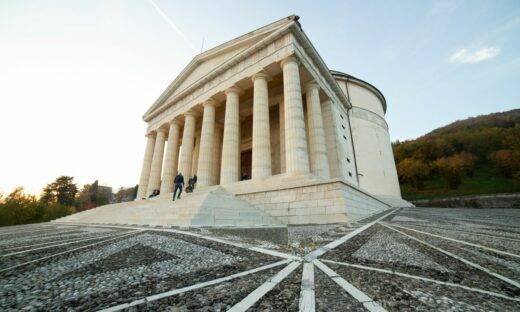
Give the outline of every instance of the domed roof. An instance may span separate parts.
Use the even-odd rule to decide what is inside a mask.
[[[331,74],[336,78],[342,79],[343,80],[350,81],[367,88],[371,91],[379,98],[381,102],[383,107],[383,110],[386,114],[387,106],[386,100],[385,98],[381,91],[371,84],[365,81],[353,76],[339,71],[331,70],[330,69]]]

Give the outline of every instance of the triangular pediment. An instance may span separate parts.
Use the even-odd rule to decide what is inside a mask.
[[[197,55],[193,59],[183,70],[145,114],[145,117],[166,102],[170,101],[201,79],[223,64],[237,56],[242,52],[246,50],[275,32],[279,29],[284,27],[293,21],[295,16],[289,16],[229,41],[216,47]]]

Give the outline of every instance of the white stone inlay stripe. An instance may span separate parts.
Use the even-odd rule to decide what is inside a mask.
[[[394,228],[386,224],[380,223],[382,225],[390,229],[410,238],[423,244],[429,247],[439,251],[460,261],[466,264],[482,271],[518,288],[520,288],[520,283],[510,279],[500,274],[494,272],[475,263],[465,259],[452,253],[440,248],[430,244],[424,241]]]
[[[228,312],[238,312],[245,311],[251,307],[266,294],[271,290],[279,283],[295,270],[300,264],[300,262],[295,261],[290,263],[283,269],[263,284],[257,288],[247,296],[241,301],[228,310]]]
[[[134,234],[140,232],[142,232],[142,230],[138,230],[118,236],[113,238],[108,239],[98,242],[84,246],[83,246],[76,248],[51,255],[37,259],[33,260],[0,270],[0,272],[4,272],[7,271],[23,266],[36,262],[50,258],[75,251],[106,242],[120,238]]]
[[[78,230],[74,229],[73,230],[69,230],[54,232],[53,233],[49,235],[39,234],[29,236],[25,236],[17,237],[13,239],[9,239],[9,241],[6,241],[1,244],[4,245],[11,243],[11,241],[15,240],[19,240],[24,241],[36,238],[38,239],[41,238],[51,238],[56,237],[62,235],[69,234],[74,232]]]
[[[459,232],[463,234],[484,236],[494,238],[506,240],[512,240],[510,241],[520,242],[520,239],[504,236],[488,234],[483,233],[479,233],[457,229],[451,228],[452,229],[448,229],[441,227],[437,226],[433,226],[425,224],[421,224],[420,227],[425,228],[440,230],[445,230],[453,232]],[[410,225],[414,226],[418,226],[420,225],[408,224],[410,227]],[[392,225],[396,225],[397,226],[396,224],[392,223]]]
[[[353,297],[361,303],[368,311],[374,312],[387,311],[372,299],[366,294],[348,282],[327,266],[317,259],[313,261],[316,266],[326,274],[335,282],[345,290]]]
[[[111,234],[99,237],[90,238],[77,240],[74,241],[61,243],[53,245],[35,248],[21,251],[13,252],[8,254],[2,255],[2,257],[6,257],[25,253],[31,252],[33,251],[46,249],[65,245],[82,242],[98,239],[108,238],[111,237],[123,234],[125,233],[111,233]]]
[[[28,245],[24,245],[17,247],[4,248],[3,250],[6,251],[23,249],[38,246],[42,246],[49,245],[57,243],[62,243],[72,241],[77,239],[77,237],[66,239],[56,240],[59,237],[53,238],[52,239],[54,240],[42,242],[35,244]],[[105,233],[96,233],[89,236],[89,237],[93,238],[94,237],[100,237],[105,236],[107,235],[106,231]],[[80,234],[84,236],[87,233],[82,233]],[[79,235],[74,235],[77,236],[81,236]]]
[[[51,228],[47,229],[39,229],[35,230],[29,229],[21,231],[10,232],[4,233],[0,233],[0,236],[17,234],[30,233],[36,233],[48,231],[53,229]],[[70,232],[76,229],[72,228],[70,229],[65,229],[61,232]],[[33,236],[23,237],[25,238],[34,237],[39,235],[31,235]],[[57,233],[52,233],[52,235],[55,235]],[[60,233],[59,231],[58,233]]]
[[[209,281],[200,283],[182,288],[169,291],[154,295],[149,296],[142,299],[136,300],[129,303],[122,304],[105,309],[101,310],[106,312],[111,311],[117,311],[129,308],[130,307],[161,299],[183,293],[189,291],[217,284],[237,278],[265,270],[275,267],[283,265],[291,261],[287,259],[260,267],[246,271]]]
[[[0,233],[6,233],[17,232],[17,230],[22,230],[22,232],[27,230],[28,229],[33,229],[49,227],[53,228],[55,226],[47,222],[43,222],[45,223],[28,224],[13,226],[7,226],[7,227],[0,230]]]
[[[372,226],[376,223],[394,213],[400,209],[396,209],[382,216],[374,221],[362,226],[342,237],[336,240],[331,242],[324,246],[320,247],[307,255],[305,258],[306,260],[311,261],[317,258],[325,253],[330,250],[333,249],[359,234]]]
[[[311,262],[305,262],[303,268],[300,297],[299,302],[299,311],[306,312],[315,312],[315,292],[314,269],[314,264]]]
[[[418,230],[398,225],[394,224],[387,224],[395,227],[400,228],[427,235],[447,240],[474,247],[475,247],[501,254],[517,258],[520,258],[520,255],[515,254],[499,250],[489,247],[484,246],[477,244],[464,241],[435,234]]]
[[[245,247],[252,251],[254,251],[270,255],[288,259],[297,260],[299,261],[303,259],[302,258],[297,256],[281,252],[267,249],[258,247]]]
[[[139,226],[132,226],[110,225],[90,224],[72,223],[76,225],[96,227],[116,228],[123,229],[137,229],[149,231],[169,232],[170,233],[182,234],[203,239],[220,243],[233,246],[240,248],[258,252],[287,259],[296,260],[300,261],[301,257],[294,255],[276,251],[258,247],[252,247],[248,245],[240,243],[233,242],[222,239],[206,236],[200,234],[179,230],[171,229],[151,228]]]
[[[470,287],[459,284],[441,281],[424,277],[394,271],[366,266],[363,265],[353,264],[322,259],[321,261],[334,264],[357,268],[365,270],[381,272],[382,273],[391,274],[407,278],[415,279],[423,281],[430,282],[447,286],[460,288],[467,290],[481,293],[492,296],[514,301],[519,301],[520,303],[520,298],[513,298],[502,294],[481,289],[477,288]]]

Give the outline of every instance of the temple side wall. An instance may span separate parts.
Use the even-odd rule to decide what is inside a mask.
[[[354,150],[352,142],[352,135],[350,130],[349,117],[347,111],[342,106],[332,103],[332,109],[333,125],[335,129],[335,135],[338,157],[338,169],[340,172],[340,177],[344,178],[349,183],[358,187],[357,172],[354,156]]]
[[[384,118],[383,106],[379,98],[370,91],[354,83],[348,82],[348,95],[353,106],[349,113],[359,178],[359,186],[370,193],[376,195],[395,196],[393,197],[401,198],[400,188],[387,124]]]
[[[283,223],[290,224],[310,224],[329,223],[352,222],[374,213],[380,212],[390,207],[369,195],[358,190],[341,180],[334,179],[327,182],[316,183],[308,185],[277,190],[272,190],[241,194],[236,195],[238,198],[243,199],[269,215],[275,217]]]

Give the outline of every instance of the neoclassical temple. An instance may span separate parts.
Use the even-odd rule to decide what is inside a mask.
[[[111,211],[135,211],[138,223],[162,223],[170,225],[229,225],[334,223],[354,220],[390,207],[410,205],[402,200],[385,116],[387,104],[383,95],[376,87],[360,79],[328,68],[302,29],[298,16],[292,15],[241,36],[198,55],[193,59],[144,114],[143,119],[147,123],[146,142],[136,201],[126,207],[112,205]],[[186,181],[197,174],[196,190],[175,203],[171,201],[175,175],[182,173]],[[138,207],[156,210],[162,221],[142,221]],[[160,197],[148,198],[154,190],[160,190]],[[123,217],[121,223],[132,223]]]

